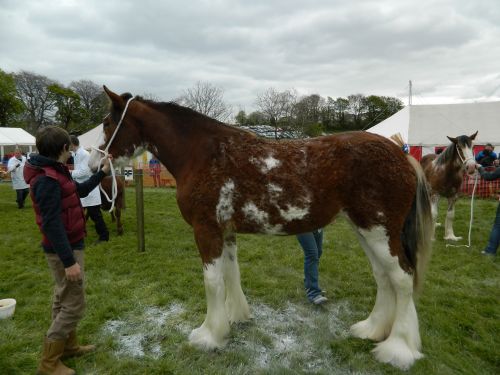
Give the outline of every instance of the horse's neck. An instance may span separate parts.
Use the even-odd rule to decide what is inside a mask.
[[[206,150],[202,143],[203,140],[208,138],[209,134],[201,127],[196,130],[196,136],[190,136],[190,130],[186,128],[191,124],[186,124],[178,123],[168,116],[168,113],[162,113],[160,122],[157,120],[149,122],[145,122],[142,130],[143,136],[143,140],[148,150],[155,155],[174,177],[177,179],[182,175],[190,161],[196,156],[203,158],[203,154]],[[207,133],[205,137],[204,133]]]

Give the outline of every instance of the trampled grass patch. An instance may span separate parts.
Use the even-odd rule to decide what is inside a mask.
[[[79,327],[81,341],[97,343],[97,353],[66,362],[80,374],[285,374],[293,373],[346,374],[396,374],[400,371],[376,361],[370,351],[375,347],[372,342],[349,337],[349,326],[368,316],[373,306],[376,289],[369,263],[345,220],[340,218],[325,229],[325,251],[320,263],[320,281],[330,301],[323,307],[312,306],[306,300],[303,289],[303,256],[295,237],[238,236],[238,251],[243,287],[254,318],[249,322],[233,326],[225,349],[206,353],[190,346],[187,340],[188,333],[203,322],[206,306],[201,264],[190,227],[182,220],[175,201],[175,190],[145,189],[146,252],[138,253],[135,235],[135,198],[133,189],[127,189],[127,209],[124,215],[125,235],[117,237],[109,215],[105,215],[112,234],[110,243],[91,246],[96,237],[93,227],[89,224],[86,254],[87,312]],[[500,374],[500,365],[498,353],[500,325],[498,301],[500,284],[498,260],[479,255],[489,234],[497,202],[476,199],[471,248],[445,247],[442,227],[438,229],[424,290],[417,302],[424,356],[409,370],[409,374]],[[44,256],[39,246],[40,237],[31,209],[17,210],[14,193],[9,184],[0,184],[0,298],[13,297],[18,301],[14,318],[0,321],[0,374],[30,374],[35,372],[44,334],[49,325],[52,284]],[[463,197],[457,205],[455,232],[466,240],[469,221],[469,200]],[[444,222],[444,201],[439,216]]]

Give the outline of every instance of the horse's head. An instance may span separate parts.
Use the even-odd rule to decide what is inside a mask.
[[[456,137],[447,137],[454,145],[454,147],[463,166],[468,174],[474,174],[476,162],[473,153],[473,149],[472,144],[478,133],[478,130],[475,133],[469,136],[463,135]]]
[[[95,148],[92,149],[89,161],[89,166],[94,172],[99,166],[100,161],[106,152],[113,155],[113,159],[116,166],[121,166],[128,165],[129,159],[142,152],[140,134],[134,114],[134,105],[132,95],[128,93],[119,95],[111,91],[105,86],[103,86],[105,92],[111,101],[110,112],[103,121],[103,131],[99,138],[96,146],[100,151]]]

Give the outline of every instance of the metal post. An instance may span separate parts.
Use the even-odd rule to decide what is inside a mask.
[[[141,253],[145,251],[145,244],[144,221],[144,212],[143,189],[143,171],[140,169],[136,169],[134,172],[134,178],[136,197],[136,217],[137,229],[138,249]]]

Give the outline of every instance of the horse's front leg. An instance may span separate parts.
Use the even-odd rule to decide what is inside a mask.
[[[453,223],[455,212],[454,206],[458,198],[456,195],[455,197],[449,198],[448,199],[448,206],[446,218],[445,223],[445,234],[444,239],[446,240],[457,241],[462,239],[462,237],[458,237],[454,235],[453,224]]]
[[[438,211],[439,195],[434,193],[431,197],[431,211],[433,223],[433,229],[432,240],[435,240],[435,236],[436,228],[442,225],[437,221],[438,215]]]
[[[225,236],[223,248],[223,265],[224,279],[226,290],[226,296],[225,305],[230,323],[241,322],[249,320],[251,316],[247,301],[241,287],[240,274],[237,256],[237,248],[235,236],[232,234]]]
[[[225,288],[223,274],[223,265],[222,252],[223,244],[222,235],[217,227],[212,227],[204,224],[194,226],[195,238],[203,263],[204,281],[207,303],[207,313],[203,324],[198,328],[193,330],[189,337],[190,344],[206,349],[222,348],[226,342],[226,337],[229,333],[230,327],[228,318],[225,307]]]

